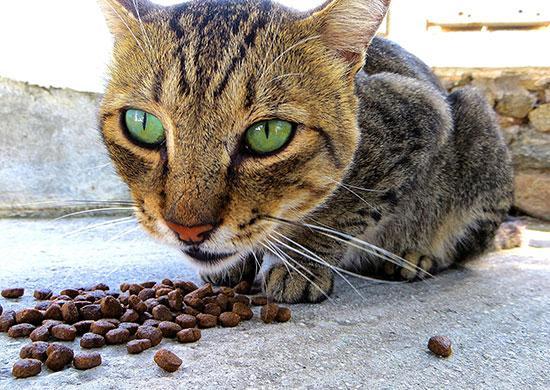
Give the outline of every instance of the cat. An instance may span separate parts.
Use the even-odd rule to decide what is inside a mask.
[[[389,6],[389,0],[332,0],[309,12],[298,12],[268,0],[196,0],[165,8],[145,0],[100,0],[115,42],[110,77],[100,109],[100,125],[104,142],[121,178],[129,185],[140,225],[154,237],[181,250],[185,258],[198,269],[204,280],[217,284],[234,285],[242,280],[253,281],[261,270],[265,292],[277,302],[321,302],[332,293],[335,274],[352,271],[377,279],[409,281],[426,278],[455,264],[478,256],[490,249],[496,232],[513,203],[511,160],[490,106],[476,89],[462,88],[448,94],[428,66],[393,42],[375,36]]]

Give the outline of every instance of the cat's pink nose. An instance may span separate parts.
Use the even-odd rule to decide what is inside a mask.
[[[170,221],[166,221],[169,228],[178,234],[180,240],[190,245],[194,245],[202,243],[206,238],[206,237],[214,228],[214,226],[209,224],[205,225],[193,226],[184,226]]]

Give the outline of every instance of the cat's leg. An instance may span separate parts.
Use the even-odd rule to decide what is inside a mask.
[[[233,287],[242,281],[246,281],[252,285],[261,267],[261,256],[249,255],[244,261],[240,262],[228,269],[215,273],[201,273],[200,275],[203,281],[215,285]]]

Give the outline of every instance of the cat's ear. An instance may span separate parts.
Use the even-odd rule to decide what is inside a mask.
[[[354,66],[363,61],[365,52],[381,24],[389,8],[390,0],[330,0],[312,12],[308,19],[314,23],[315,28],[327,45]]]
[[[140,27],[139,23],[143,23],[147,21],[148,17],[154,9],[160,7],[147,0],[98,0],[106,19],[107,24],[111,32],[115,37],[124,36],[130,34],[135,34],[139,32]]]

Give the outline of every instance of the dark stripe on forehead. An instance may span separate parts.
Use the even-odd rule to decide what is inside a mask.
[[[162,86],[164,79],[164,72],[162,69],[158,69],[157,73],[156,71],[155,79],[153,83],[152,91],[153,99],[155,102],[160,103],[160,102],[162,95]]]
[[[328,151],[329,156],[333,163],[337,168],[341,168],[342,164],[336,153],[336,149],[329,134],[321,128],[316,128],[312,128],[312,130],[319,134],[323,142],[323,147]]]
[[[175,34],[177,41],[177,48],[174,54],[175,58],[180,61],[180,73],[179,88],[182,94],[187,95],[190,90],[189,84],[187,80],[186,73],[186,59],[184,55],[185,45],[186,47],[185,35],[184,31],[181,25],[181,18],[186,8],[186,4],[182,4],[175,9],[171,19],[169,23],[171,29]]]

